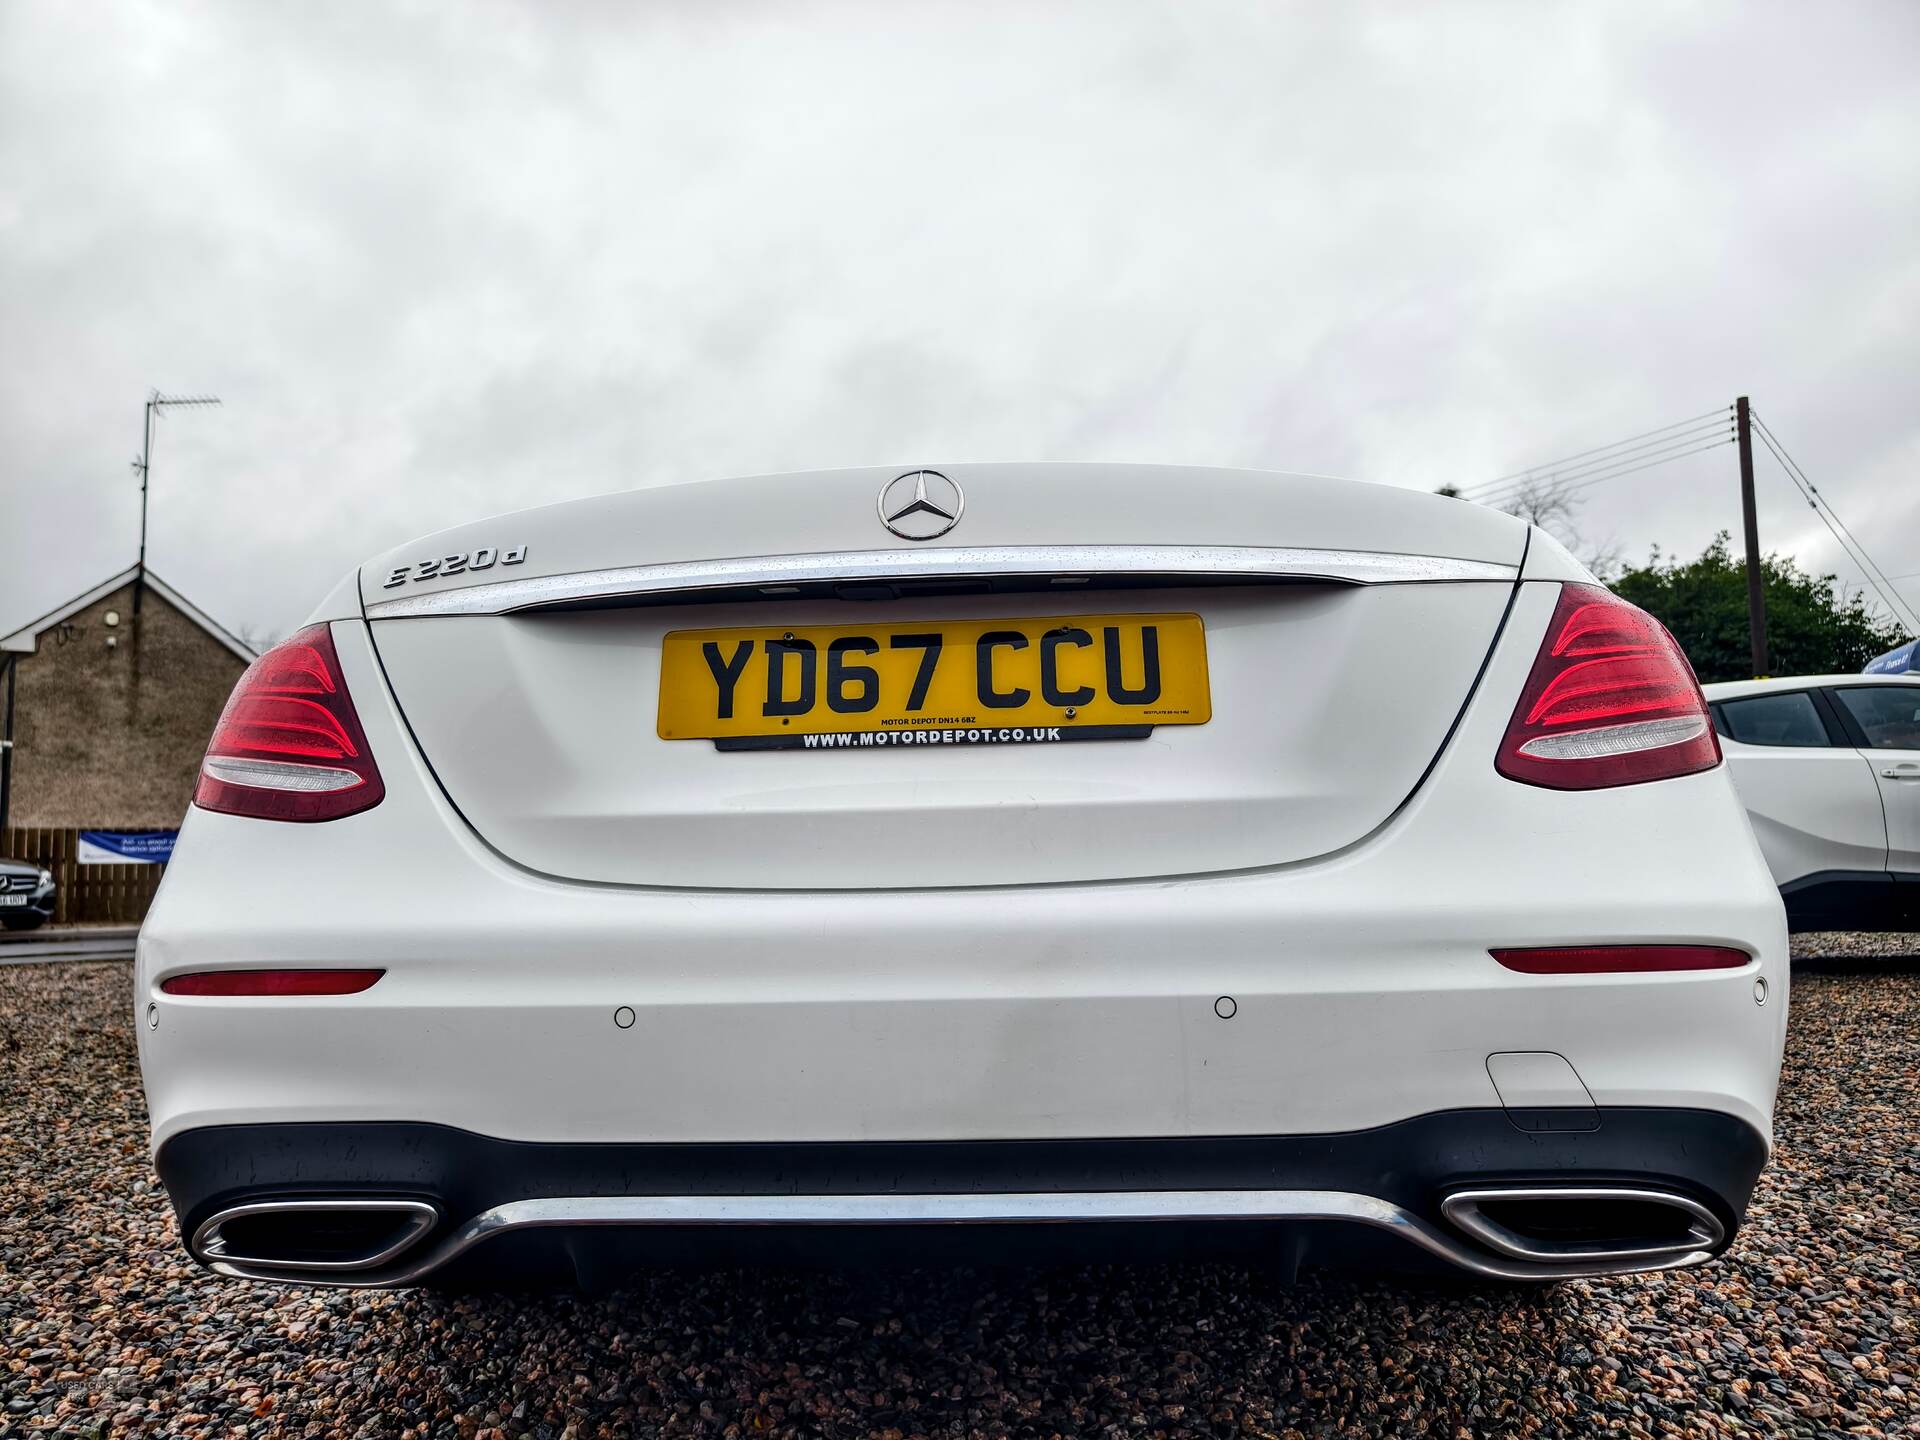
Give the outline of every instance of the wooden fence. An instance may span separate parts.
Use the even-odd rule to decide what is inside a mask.
[[[0,834],[0,856],[43,866],[52,872],[58,887],[54,923],[97,922],[138,924],[142,921],[166,867],[155,864],[79,864],[77,858],[79,830],[74,828],[10,827]]]

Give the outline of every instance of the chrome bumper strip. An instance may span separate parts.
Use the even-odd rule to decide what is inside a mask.
[[[436,591],[369,596],[365,608],[368,619],[503,614],[548,607],[649,597],[659,600],[711,591],[757,591],[766,599],[790,598],[795,586],[1008,578],[1042,579],[1073,587],[1100,577],[1127,577],[1202,583],[1313,581],[1360,585],[1476,581],[1515,581],[1519,566],[1445,557],[1362,551],[1226,546],[1132,545],[1033,545],[832,552],[676,562],[492,581]]]
[[[683,1226],[835,1226],[1220,1221],[1328,1221],[1355,1224],[1387,1232],[1460,1269],[1488,1279],[1534,1281],[1674,1268],[1710,1259],[1708,1248],[1618,1262],[1583,1260],[1561,1263],[1516,1261],[1485,1252],[1395,1204],[1353,1192],[1301,1190],[1202,1190],[1198,1191],[572,1197],[533,1199],[499,1205],[469,1220],[419,1254],[387,1270],[336,1274],[298,1273],[202,1254],[214,1271],[231,1277],[314,1285],[396,1288],[415,1284],[485,1242],[508,1233],[543,1228]]]

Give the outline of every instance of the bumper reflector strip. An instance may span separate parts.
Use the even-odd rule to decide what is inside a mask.
[[[1494,949],[1489,952],[1502,966],[1520,973],[1545,975],[1702,970],[1743,967],[1755,958],[1741,949],[1693,945],[1598,945],[1567,947]]]
[[[187,973],[167,978],[160,987],[165,994],[191,996],[302,996],[355,994],[367,990],[386,973],[381,969],[239,969]]]

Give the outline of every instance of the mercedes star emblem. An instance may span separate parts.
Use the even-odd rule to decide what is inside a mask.
[[[879,515],[886,528],[899,537],[912,541],[927,541],[946,534],[958,523],[964,508],[964,494],[958,484],[940,472],[922,469],[902,474],[883,487],[878,498]]]

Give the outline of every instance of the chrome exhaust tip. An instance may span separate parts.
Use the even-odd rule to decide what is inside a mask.
[[[222,1273],[284,1275],[334,1274],[368,1271],[386,1265],[422,1239],[441,1219],[439,1208],[421,1199],[369,1198],[294,1198],[245,1202],[218,1210],[197,1227],[188,1246],[195,1257]]]
[[[1490,1186],[1454,1192],[1441,1201],[1442,1214],[1454,1226],[1494,1252],[1511,1259],[1547,1264],[1673,1261],[1683,1256],[1704,1259],[1726,1239],[1726,1228],[1718,1216],[1697,1201],[1672,1191],[1634,1187],[1548,1187]]]

